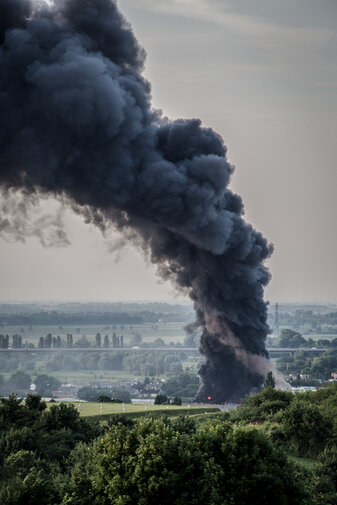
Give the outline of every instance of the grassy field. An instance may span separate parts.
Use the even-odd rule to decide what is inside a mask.
[[[336,333],[324,334],[303,334],[303,337],[307,339],[311,338],[316,341],[322,339],[332,340],[336,338],[337,336],[337,330]]]
[[[60,336],[64,339],[69,332],[73,335],[74,342],[85,335],[89,342],[94,343],[96,334],[100,333],[103,339],[104,335],[109,334],[110,341],[113,331],[118,335],[123,335],[126,344],[132,341],[133,336],[137,334],[141,335],[143,342],[152,342],[157,338],[161,338],[168,344],[171,342],[183,342],[185,334],[184,328],[184,323],[178,322],[168,323],[146,323],[142,324],[105,326],[95,325],[71,326],[35,326],[31,327],[23,326],[6,326],[1,329],[1,333],[7,334],[11,337],[14,334],[21,334],[23,342],[27,341],[36,345],[41,336],[45,336],[50,333],[54,336]]]
[[[187,410],[193,414],[211,412],[217,411],[218,409],[211,407],[187,406],[162,405],[140,404],[126,404],[123,410],[123,404],[103,403],[102,404],[93,402],[82,402],[78,401],[72,403],[77,409],[82,417],[102,416],[106,415],[119,414],[149,413],[150,412],[174,413],[178,414]],[[48,404],[49,408],[52,404]]]
[[[14,355],[15,358],[20,359],[20,362],[13,362],[13,366],[8,368],[1,365],[8,358],[7,355],[0,355],[0,374],[7,380],[18,368],[28,373],[31,377],[33,381],[37,375],[44,374],[50,375],[58,379],[63,383],[70,383],[82,385],[98,381],[105,381],[115,383],[137,380],[143,380],[144,377],[135,372],[112,370],[102,370],[98,368],[84,369],[71,368],[58,370],[50,369],[47,363],[56,356],[51,353],[45,353],[41,354],[33,353],[30,355]],[[200,367],[202,360],[202,355],[195,353],[186,354],[187,359],[182,361],[182,365],[184,370],[190,373],[197,373]],[[162,373],[155,377],[162,379],[171,375]]]

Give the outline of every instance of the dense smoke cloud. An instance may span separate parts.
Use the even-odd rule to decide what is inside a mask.
[[[267,368],[265,341],[268,331],[263,289],[270,277],[263,263],[272,250],[261,234],[244,221],[242,200],[227,188],[234,168],[226,160],[226,148],[221,137],[210,129],[202,127],[199,119],[169,121],[151,108],[149,83],[141,76],[145,54],[113,0],[60,0],[50,3],[21,0],[0,0],[0,184],[4,191],[24,190],[25,194],[51,195],[69,204],[88,221],[104,230],[112,225],[147,252],[161,275],[189,294],[196,309],[196,324],[202,332],[200,349],[206,360],[200,371],[202,384],[197,397],[202,400],[210,396],[212,401],[235,400],[262,385]]]

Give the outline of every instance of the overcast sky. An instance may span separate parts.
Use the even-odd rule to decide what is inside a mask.
[[[335,0],[119,0],[119,6],[131,23],[138,39],[147,52],[146,76],[152,84],[153,105],[170,118],[199,117],[205,126],[211,126],[222,135],[228,148],[229,158],[236,168],[231,183],[231,188],[242,196],[246,210],[246,218],[274,244],[275,252],[268,264],[272,274],[272,280],[266,291],[266,299],[271,301],[310,302],[324,301],[337,302],[337,169],[337,4]],[[70,246],[58,248],[44,248],[36,238],[30,238],[24,243],[0,239],[1,264],[0,271],[1,300],[110,300],[173,299],[172,288],[167,284],[159,284],[153,267],[146,264],[138,252],[128,247],[117,253],[111,253],[112,239],[105,241],[97,230],[81,222],[79,218],[67,212],[64,216]],[[52,202],[46,202],[41,208],[54,208]]]

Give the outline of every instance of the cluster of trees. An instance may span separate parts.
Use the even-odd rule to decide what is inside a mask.
[[[198,376],[190,373],[183,372],[175,376],[168,378],[165,383],[165,393],[169,396],[176,396],[186,398],[194,398],[197,392],[200,382]]]
[[[55,371],[86,370],[110,370],[131,372],[133,374],[147,376],[156,376],[162,374],[178,374],[183,371],[182,360],[186,359],[186,353],[180,352],[157,353],[153,351],[145,351],[141,353],[136,351],[122,352],[117,349],[113,352],[95,352],[94,348],[91,352],[81,352],[80,347],[77,353],[68,353],[60,349],[60,351],[52,354],[22,353],[16,353],[0,354],[0,369],[4,372],[12,372],[19,369],[31,373],[36,369],[45,369],[49,374]]]
[[[9,346],[9,335],[6,335],[0,334],[0,348],[3,349],[7,349]]]
[[[327,339],[320,339],[315,342],[312,338],[306,339],[304,338],[301,333],[287,328],[282,330],[279,337],[275,339],[271,342],[272,346],[279,347],[290,348],[307,347],[319,346],[317,347],[326,347],[337,348],[337,338],[331,340]]]
[[[26,394],[29,389],[31,383],[31,379],[30,375],[22,371],[14,372],[6,381],[2,375],[0,375],[0,394],[4,395],[10,393],[14,391],[20,394]]]
[[[74,342],[72,334],[67,334],[65,339],[59,336],[55,337],[49,332],[45,337],[41,336],[38,343],[38,348],[44,348],[48,349],[55,348],[59,349],[62,348],[71,348],[75,347],[80,348],[86,348],[93,347],[102,348],[102,338],[100,333],[96,333],[95,342],[93,345],[84,335]],[[124,344],[123,335],[118,336],[114,332],[111,338],[112,348],[123,348]],[[103,341],[103,348],[110,348],[110,340],[108,335],[105,335]],[[35,345],[30,344],[31,348]]]
[[[304,459],[302,470],[304,482],[311,495],[311,499],[307,502],[319,505],[335,505],[337,501],[337,384],[332,384],[327,387],[323,387],[315,391],[293,394],[292,392],[276,390],[272,387],[267,387],[261,392],[249,398],[244,405],[229,415],[231,423],[243,425],[256,425],[269,436],[274,445],[284,450],[287,454],[301,458],[310,458],[312,463],[309,471]]]
[[[310,391],[303,393],[294,393],[290,391],[277,390],[270,386],[265,387],[263,391],[247,399],[245,404],[229,415],[232,422],[243,424],[257,424],[264,428],[274,442],[296,456],[316,458],[328,448],[337,447],[337,384],[332,384],[316,391]]]
[[[30,313],[12,313],[0,312],[0,326],[18,326],[59,325],[86,325],[90,324],[115,326],[113,325],[129,325],[146,323],[171,322],[184,322],[191,317],[191,311],[183,308],[170,313],[150,311],[149,310],[114,312],[104,311],[95,311],[89,310],[81,312],[66,312],[62,311],[48,310]]]
[[[38,348],[61,348],[63,343],[60,336],[54,337],[50,333],[45,336],[46,337],[40,336],[38,344]],[[71,346],[69,344],[69,335],[67,335],[67,347],[71,347],[72,346],[72,340],[71,341]]]
[[[10,339],[9,335],[5,334],[7,335],[0,334],[0,348],[3,349],[8,349],[10,344]],[[22,348],[23,346],[22,342],[22,338],[20,334],[13,334],[12,337],[12,347],[15,348]]]
[[[166,373],[180,373],[183,369],[179,354],[175,353],[158,353],[151,351],[140,353],[136,351],[124,352],[112,352],[106,353],[105,352],[71,353],[61,352],[54,355],[46,362],[46,369],[51,372],[61,370],[107,370],[126,371],[136,375],[149,376],[154,376]]]
[[[14,395],[0,399],[0,503],[6,505],[113,505],[131,505],[137,503],[144,505],[218,505],[230,503],[234,505],[250,505],[255,499],[262,505],[337,505],[337,384],[331,385],[318,391],[298,394],[274,389],[271,374],[268,385],[262,392],[250,397],[236,411],[191,417],[155,418],[148,414],[134,421],[126,415],[112,416],[109,422],[104,424],[80,418],[77,409],[66,404],[54,405],[48,409],[39,395],[28,395],[25,404]]]
[[[178,349],[185,346],[185,343],[178,342],[174,342],[170,341],[169,343],[165,343],[163,339],[159,337],[154,340],[150,342],[142,342],[142,338],[140,334],[138,333],[134,333],[131,337],[129,345],[138,345],[142,348],[155,348],[168,347],[172,348],[173,347]]]
[[[123,348],[124,346],[124,340],[123,335],[118,336],[114,332],[111,339],[112,347],[113,348]],[[102,338],[100,333],[97,333],[95,339],[96,345],[99,349],[102,345]],[[105,334],[103,342],[103,347],[105,348],[109,348],[110,344],[109,336]]]
[[[0,372],[12,372],[18,369],[30,370],[30,371],[34,370],[36,362],[37,356],[33,354],[29,353],[30,354],[22,353],[0,353]]]
[[[64,404],[46,409],[46,405],[39,395],[29,395],[24,403],[13,394],[7,398],[0,398],[0,503],[4,505],[36,505],[54,505],[62,502],[62,497],[65,493],[64,486],[69,486],[70,459],[72,452],[79,443],[89,443],[104,432],[98,424],[81,419],[77,411],[74,407]]]
[[[318,355],[307,352],[303,349],[299,350],[294,353],[290,353],[279,357],[277,364],[278,369],[284,373],[295,375],[305,374],[309,376],[311,381],[326,381],[331,379],[331,374],[337,371],[337,348],[335,348]]]
[[[50,372],[64,370],[114,370],[118,371],[123,370],[123,360],[125,357],[123,353],[114,352],[104,353],[100,352],[72,353],[62,352],[53,354],[47,361],[45,365],[46,369]]]
[[[191,305],[174,304],[163,302],[62,302],[58,303],[52,302],[38,302],[30,303],[26,302],[24,303],[0,303],[0,315],[14,315],[35,314],[41,312],[63,312],[68,314],[89,313],[93,314],[98,313],[151,313],[153,312],[160,316],[164,315],[189,314],[194,313]]]
[[[169,398],[167,395],[163,394],[160,394],[156,395],[154,404],[157,405],[169,404],[174,405],[182,405],[182,401],[181,397],[175,396],[173,398]]]
[[[190,418],[162,419],[144,417],[136,422],[123,416],[112,420],[107,427],[81,419],[75,408],[64,404],[47,409],[37,394],[28,397],[25,404],[14,396],[0,399],[0,502],[5,505],[36,505],[118,505],[122,504],[163,505],[210,505],[227,503],[249,505],[255,496],[261,505],[313,505],[312,495],[306,491],[303,476],[287,458],[286,454],[274,444],[268,435],[260,430],[246,426],[236,427],[222,418],[197,423]]]
[[[4,395],[8,395],[14,391],[18,394],[22,395],[26,395],[33,381],[30,375],[24,371],[18,370],[20,371],[14,372],[6,381],[2,375],[0,375],[0,394]],[[52,392],[56,390],[60,387],[61,383],[59,380],[51,376],[44,374],[40,374],[35,377],[34,382],[36,387],[35,391],[40,394],[44,396],[52,396]]]
[[[125,347],[124,339],[124,335],[118,335],[114,332],[110,338],[107,333],[104,337],[98,332],[95,337],[95,342],[90,342],[85,335],[83,335],[75,341],[72,334],[67,334],[65,338],[64,338],[59,335],[54,337],[50,332],[45,336],[40,336],[37,347],[46,349],[77,348],[87,348],[91,347],[95,348],[112,348],[117,349]],[[142,335],[138,332],[133,332],[127,343],[130,346],[138,345],[143,348],[152,347],[163,347],[167,346],[180,348],[184,345],[179,342],[171,342],[167,344],[160,337],[151,342],[146,342],[142,343]],[[0,335],[0,348],[7,349],[11,344],[13,348],[18,348],[27,347],[31,349],[35,349],[35,344],[27,341],[23,344],[21,334],[14,334],[12,337],[12,345],[11,343],[9,335]]]
[[[135,352],[131,352],[124,356],[123,361],[123,370],[134,373],[138,375],[147,376],[154,376],[167,373],[171,373],[175,374],[183,372],[182,364],[180,358],[182,353],[171,353],[169,352],[163,353],[151,351],[147,352],[141,352],[143,353]]]
[[[108,398],[111,400],[118,400],[125,403],[131,403],[131,397],[129,392],[123,389],[116,388],[106,389],[108,388],[101,389],[96,387],[90,386],[86,386],[79,389],[77,394],[78,398],[83,400],[95,402],[99,402],[102,397]]]
[[[283,326],[288,326],[297,330],[304,328],[307,333],[324,334],[336,331],[337,325],[337,312],[315,312],[312,310],[298,309],[292,313],[280,311],[279,314],[279,324]],[[270,324],[272,328],[274,324],[274,317],[272,313],[270,315]]]

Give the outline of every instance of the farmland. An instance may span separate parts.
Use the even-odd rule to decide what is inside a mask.
[[[183,343],[185,333],[184,328],[185,324],[181,322],[159,322],[154,324],[150,323],[146,323],[129,325],[96,325],[98,324],[76,326],[72,325],[47,325],[25,326],[18,325],[6,326],[2,328],[1,332],[10,335],[17,334],[21,334],[23,342],[32,343],[37,346],[40,336],[44,337],[49,333],[55,336],[59,335],[61,338],[65,338],[67,334],[72,334],[75,342],[84,335],[92,345],[95,343],[95,337],[98,332],[103,336],[108,333],[109,337],[114,333],[124,336],[124,342],[131,342],[137,335],[141,337],[141,341],[147,343],[155,342],[155,339],[160,338],[164,340],[165,344],[174,343]]]
[[[78,411],[81,417],[87,417],[98,416],[103,417],[107,415],[122,414],[128,415],[129,414],[142,414],[153,413],[172,414],[173,411],[177,415],[181,413],[190,413],[190,415],[211,412],[219,410],[213,406],[208,407],[204,407],[189,405],[184,406],[166,405],[154,405],[146,403],[142,404],[132,404],[110,403],[84,402],[66,402],[69,404],[73,404]],[[47,404],[50,406],[53,404]]]

